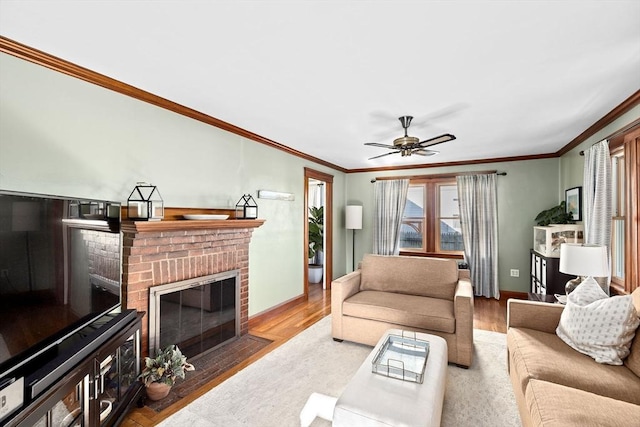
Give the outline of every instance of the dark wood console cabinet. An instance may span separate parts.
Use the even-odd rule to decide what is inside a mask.
[[[546,257],[531,249],[530,252],[530,275],[531,285],[530,292],[536,294],[549,295],[560,294],[564,295],[566,282],[576,277],[559,272],[559,258],[550,257]]]
[[[7,420],[9,426],[29,427],[34,426],[50,427],[57,426],[114,426],[120,424],[130,407],[140,399],[143,392],[142,383],[137,380],[140,370],[140,340],[141,320],[144,313],[138,313],[133,310],[127,310],[122,314],[116,328],[103,333],[107,335],[101,343],[44,391],[28,402],[11,418]],[[97,327],[104,329],[104,324]],[[48,364],[43,368],[51,368]]]

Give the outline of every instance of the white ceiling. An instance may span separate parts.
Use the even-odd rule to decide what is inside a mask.
[[[323,160],[348,169],[447,162],[556,152],[640,88],[640,1],[295,1],[116,1],[0,0],[0,34],[6,37],[207,114]],[[458,139],[438,146],[440,154],[432,157],[392,155],[371,161],[367,158],[385,153],[385,149],[363,146],[365,142],[389,143],[403,133],[397,116],[414,115],[409,134],[423,140],[449,131]]]

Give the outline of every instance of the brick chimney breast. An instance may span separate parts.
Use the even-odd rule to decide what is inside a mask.
[[[160,285],[238,269],[240,273],[240,335],[248,334],[249,266],[249,245],[254,228],[261,226],[265,220],[212,220],[196,221],[178,220],[143,222],[122,221],[123,241],[122,306],[149,313],[149,288]],[[149,319],[146,313],[142,322],[141,345],[143,353],[147,355],[148,347]]]

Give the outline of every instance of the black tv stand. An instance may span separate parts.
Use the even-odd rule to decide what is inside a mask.
[[[58,345],[56,351],[48,355],[47,360],[42,360],[39,368],[24,376],[25,392],[25,402],[22,407],[8,418],[1,421],[0,425],[19,426],[33,426],[47,419],[43,425],[62,425],[107,426],[119,425],[129,408],[139,400],[143,392],[142,383],[137,380],[140,368],[140,334],[142,314],[132,310],[123,310],[104,315]]]

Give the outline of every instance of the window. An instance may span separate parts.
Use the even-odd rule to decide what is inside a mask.
[[[611,273],[612,279],[624,285],[625,269],[625,215],[626,211],[625,204],[625,161],[624,150],[619,149],[611,153],[612,173],[612,225],[611,248]]]
[[[439,192],[439,203],[438,216],[435,221],[439,228],[436,250],[438,252],[459,252],[464,250],[464,246],[462,236],[458,201],[457,184],[438,184]]]
[[[400,246],[401,250],[425,250],[425,243],[427,239],[424,237],[425,225],[425,215],[426,189],[424,185],[410,185],[408,190],[407,199],[400,231]]]
[[[612,167],[613,212],[612,219],[611,254],[612,279],[611,288],[617,293],[631,293],[637,288],[640,281],[640,219],[640,211],[638,207],[638,197],[640,185],[640,129],[637,123],[622,134],[611,139],[610,144]]]
[[[459,214],[457,187],[455,179],[448,178],[423,178],[411,179],[400,232],[400,250],[409,254],[419,254],[462,255],[464,249],[463,244]]]

